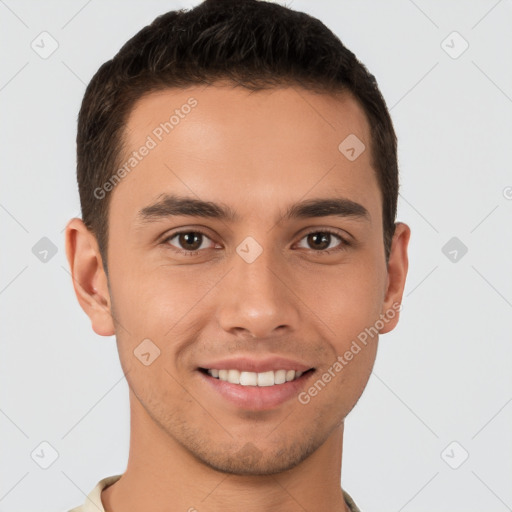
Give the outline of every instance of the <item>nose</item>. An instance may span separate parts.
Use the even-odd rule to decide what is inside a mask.
[[[242,334],[256,338],[267,338],[279,334],[288,334],[296,330],[298,326],[299,314],[298,306],[299,300],[293,291],[292,275],[293,271],[272,250],[265,250],[251,263],[236,254],[233,259],[233,265],[221,284],[221,294],[217,311],[217,318],[220,326],[227,332],[234,334]]]

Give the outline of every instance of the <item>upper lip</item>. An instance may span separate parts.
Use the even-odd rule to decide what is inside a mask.
[[[204,369],[236,369],[241,371],[245,371],[259,373],[270,371],[285,370],[306,371],[313,368],[312,367],[293,360],[281,357],[273,357],[262,359],[256,359],[248,357],[236,357],[238,358],[221,359],[202,364],[198,367]]]

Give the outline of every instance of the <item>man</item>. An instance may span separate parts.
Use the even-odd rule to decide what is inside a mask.
[[[128,41],[113,59],[102,65],[87,88],[79,116],[77,144],[78,179],[83,219],[71,219],[66,230],[66,249],[77,297],[98,335],[116,335],[119,356],[130,390],[131,428],[129,460],[125,473],[102,478],[79,511],[133,512],[138,511],[358,511],[356,504],[340,486],[344,420],[364,391],[375,361],[378,337],[396,327],[408,267],[407,248],[411,229],[404,223],[395,223],[398,183],[395,133],[386,106],[372,75],[320,21],[286,7],[255,0],[207,0],[192,10],[163,14]]]

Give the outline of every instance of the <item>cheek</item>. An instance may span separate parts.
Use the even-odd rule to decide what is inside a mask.
[[[125,272],[121,265],[113,271],[111,277],[111,287],[114,318],[119,355],[124,370],[135,370],[133,381],[149,379],[161,379],[163,385],[173,381],[170,375],[165,372],[161,375],[155,373],[160,365],[173,373],[183,371],[187,366],[186,354],[191,343],[197,338],[196,334],[202,327],[201,319],[212,316],[205,314],[203,297],[220,280],[216,276],[206,279],[194,277],[193,271],[162,266],[151,268],[145,268],[139,263],[134,265],[130,274],[129,262],[122,262],[127,267]],[[147,352],[154,361],[147,367],[136,357]],[[198,322],[198,313],[202,316]]]
[[[111,290],[115,306],[116,320],[125,325],[127,330],[138,336],[162,336],[200,300],[207,285],[194,279],[190,272],[186,273],[177,268],[166,267],[161,265],[154,267],[146,267],[139,261],[124,259],[122,263],[111,269]]]
[[[320,370],[319,379],[327,371],[326,380],[332,379],[328,385],[332,393],[332,400],[344,402],[343,409],[348,413],[346,409],[352,407],[362,392],[367,382],[375,360],[379,333],[374,328],[380,317],[383,300],[383,293],[385,281],[385,270],[373,255],[359,253],[351,262],[329,270],[330,274],[303,272],[300,279],[304,283],[303,294],[311,290],[305,302],[312,307],[314,321],[320,326],[330,346],[331,353],[325,367]],[[321,324],[328,327],[325,330]]]
[[[347,357],[347,352],[343,353],[341,361],[342,368],[332,380],[332,392],[335,394],[331,402],[340,404],[340,411],[343,417],[347,416],[361,396],[367,384],[371,374],[375,360],[376,355],[377,343],[376,339],[366,345],[359,344],[361,350],[353,355],[349,361]]]
[[[330,328],[332,337],[342,340],[356,336],[363,329],[377,320],[381,311],[384,295],[385,271],[374,261],[368,261],[372,255],[354,254],[350,260],[339,265],[319,267],[313,271],[308,267],[295,272],[295,282],[299,296],[310,309]]]

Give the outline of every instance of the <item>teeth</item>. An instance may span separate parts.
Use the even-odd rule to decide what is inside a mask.
[[[274,384],[282,384],[286,382],[286,371],[284,370],[279,370],[275,372],[274,377]]]
[[[267,372],[259,373],[257,374],[258,386],[262,387],[263,386],[273,386],[274,384],[275,378],[274,373],[273,371],[269,371]]]
[[[304,372],[291,370],[284,370],[270,371],[258,373],[253,372],[241,371],[234,369],[209,369],[207,371],[210,376],[234,384],[238,384],[244,386],[255,386],[264,387],[282,384],[299,378]]]
[[[240,377],[241,373],[238,370],[234,369],[229,369],[228,372],[227,381],[231,383],[238,384],[240,383]]]
[[[240,381],[239,383],[244,386],[257,386],[258,384],[258,374],[256,373],[244,371],[240,373]]]

